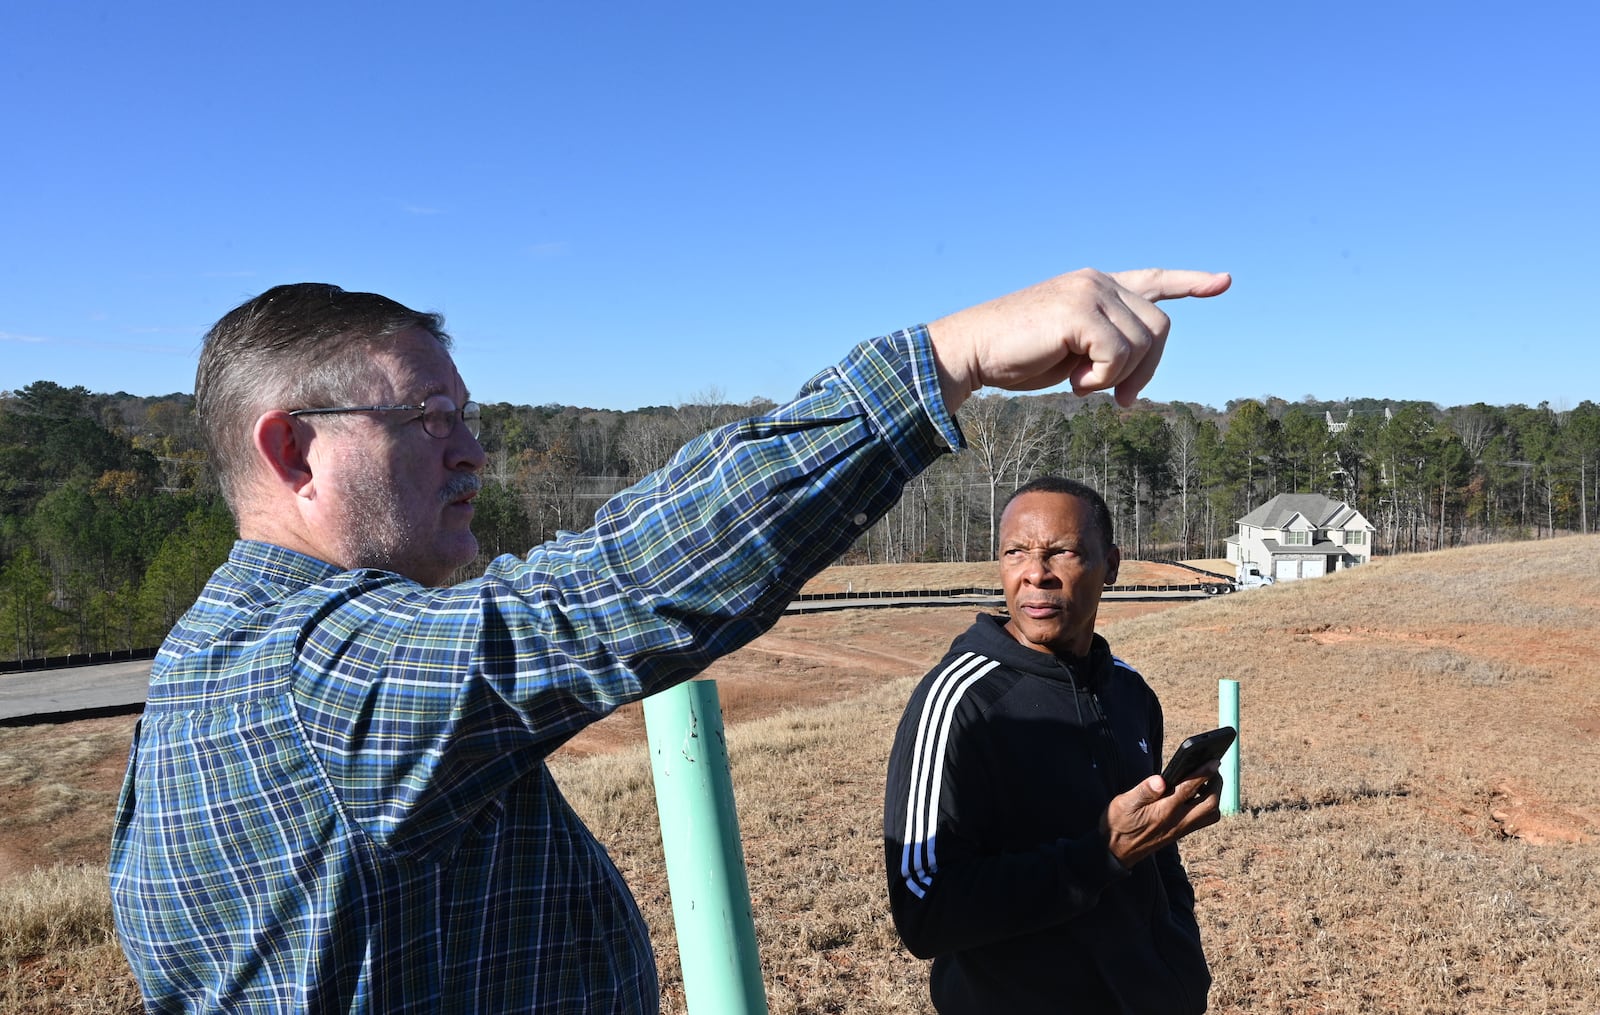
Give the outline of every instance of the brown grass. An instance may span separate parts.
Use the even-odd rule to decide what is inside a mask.
[[[1578,537],[1383,560],[1350,572],[1228,596],[1110,623],[1107,631],[1118,653],[1139,666],[1163,696],[1171,736],[1215,725],[1217,679],[1241,680],[1244,811],[1184,843],[1215,978],[1214,1012],[1572,1013],[1600,1011],[1600,804],[1600,698],[1596,694],[1600,583],[1594,568],[1600,537]],[[911,683],[969,618],[966,610],[884,610],[791,618],[715,671],[728,711],[759,711],[768,683],[803,687],[838,700],[730,724],[729,742],[769,1003],[773,1012],[923,1012],[925,967],[899,949],[888,920],[880,867],[881,780],[892,729]],[[107,944],[102,868],[50,868],[0,881],[0,940],[21,943],[0,957],[12,974],[0,987],[0,1011],[135,1011],[125,969]],[[553,762],[564,788],[623,868],[650,922],[661,962],[666,1012],[684,1011],[646,752],[640,736],[621,750],[564,754]],[[44,779],[87,794],[74,805],[81,826],[107,827],[109,800],[55,774]],[[13,766],[46,749],[44,736],[18,754],[17,730],[0,730],[0,751]],[[120,748],[104,762],[65,751],[58,764],[92,771],[121,764]]]
[[[0,1009],[18,1015],[129,1013],[139,1011],[139,997],[112,930],[104,863],[79,867],[60,865],[37,869],[4,882],[0,892]]]

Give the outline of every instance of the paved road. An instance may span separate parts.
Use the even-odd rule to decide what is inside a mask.
[[[64,668],[0,675],[0,725],[17,725],[29,722],[101,714],[130,713],[140,711],[145,700],[151,665],[150,659],[100,665]]]
[[[0,675],[0,726],[21,725],[111,714],[129,714],[143,710],[151,664],[150,660],[127,662]],[[916,598],[830,600],[792,603],[788,612],[916,606],[996,606],[1005,603],[1002,597],[978,595]],[[1105,599],[1138,600],[1206,598],[1202,592],[1170,592],[1107,593]]]

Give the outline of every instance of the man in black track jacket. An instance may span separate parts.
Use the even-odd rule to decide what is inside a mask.
[[[1000,560],[1009,618],[981,615],[917,687],[901,721],[890,758],[885,803],[885,852],[892,911],[901,938],[916,956],[933,958],[930,993],[940,1013],[1155,1013],[1181,1015],[1205,1011],[1210,979],[1193,910],[1194,895],[1179,858],[1177,839],[1220,818],[1217,764],[1173,788],[1159,778],[1164,729],[1159,699],[1134,669],[1114,657],[1094,628],[1102,588],[1114,582],[1120,561],[1106,504],[1097,492],[1075,481],[1046,476],[1013,493],[1000,518]]]

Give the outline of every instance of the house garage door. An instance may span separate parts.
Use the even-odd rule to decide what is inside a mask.
[[[1299,578],[1298,567],[1298,561],[1292,560],[1275,561],[1274,576],[1276,581],[1291,581]]]
[[[1322,576],[1326,573],[1326,560],[1318,559],[1316,560],[1306,560],[1301,562],[1301,576],[1307,578]]]

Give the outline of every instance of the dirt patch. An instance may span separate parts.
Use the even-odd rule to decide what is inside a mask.
[[[1489,813],[1502,835],[1519,839],[1534,845],[1547,845],[1553,843],[1588,843],[1596,840],[1595,830],[1600,829],[1600,807],[1563,807],[1542,796],[1529,784],[1515,779],[1503,779],[1496,785],[1491,795]]]
[[[69,723],[0,729],[0,826],[6,830],[0,841],[0,879],[54,864],[104,863],[107,857],[112,811],[119,791],[136,715],[83,720]]]

